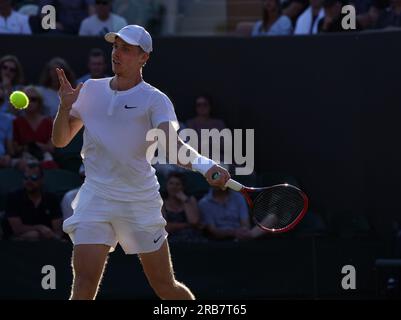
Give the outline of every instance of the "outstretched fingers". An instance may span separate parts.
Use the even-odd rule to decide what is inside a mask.
[[[63,86],[64,84],[64,79],[62,75],[61,69],[57,68],[56,67],[56,72],[58,77],[59,83],[60,81],[60,86]]]
[[[65,74],[63,69],[61,69],[61,75],[63,79],[64,84],[67,85],[68,88],[72,89],[72,87],[70,83]]]
[[[83,82],[79,83],[75,90],[76,92],[77,90],[78,94],[83,86],[83,83],[81,83]]]

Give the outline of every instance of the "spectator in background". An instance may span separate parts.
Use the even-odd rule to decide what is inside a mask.
[[[105,54],[102,49],[95,48],[90,51],[90,52],[88,60],[88,65],[89,73],[83,76],[77,80],[77,83],[84,82],[89,79],[96,79],[108,77],[106,73],[106,67],[107,67]]]
[[[390,2],[390,6],[383,11],[379,16],[377,21],[376,28],[380,29],[389,28],[401,28],[401,0],[391,0]]]
[[[222,190],[218,188],[211,188],[208,194],[205,195],[199,202],[199,207],[201,214],[201,220],[208,235],[213,239],[219,240],[230,239],[235,239],[242,240],[251,238],[250,228],[250,224],[247,205],[242,195],[229,189]]]
[[[43,6],[48,5],[52,5],[56,8],[57,16],[57,20],[56,27],[58,33],[62,33],[73,34],[77,35],[79,30],[80,25],[83,20],[95,12],[94,4],[94,0],[40,0],[39,3],[40,13]]]
[[[356,30],[350,29],[345,30],[342,26],[342,16],[341,12],[342,6],[346,4],[346,0],[323,0],[324,14],[324,18],[320,19],[318,23],[318,33],[335,32],[341,32],[361,30],[361,26],[359,25],[358,18],[356,21]]]
[[[202,153],[202,147],[201,143],[205,143],[206,142],[201,140],[201,129],[217,129],[220,131],[226,128],[226,126],[223,120],[212,117],[212,100],[210,96],[205,94],[202,94],[197,97],[195,101],[195,108],[196,116],[188,120],[186,124],[188,128],[193,129],[197,132],[198,136],[198,152]],[[205,146],[204,148],[210,154],[204,154],[202,155],[211,157],[213,153],[213,147],[212,143],[209,143],[209,150]],[[224,155],[223,142],[220,146],[220,156]]]
[[[256,22],[253,27],[251,35],[254,36],[271,36],[288,35],[292,34],[293,30],[292,22],[290,17],[281,14],[280,0],[263,0],[263,16],[262,20]]]
[[[48,116],[54,118],[58,110],[58,106],[60,102],[58,92],[59,88],[59,84],[58,77],[56,72],[56,68],[62,68],[64,71],[68,80],[69,80],[72,86],[75,87],[75,76],[72,70],[68,64],[65,60],[59,57],[55,57],[47,63],[43,70],[41,75],[40,82],[41,86],[38,88],[43,98],[43,102],[44,106],[43,113]]]
[[[113,12],[125,18],[128,24],[135,24],[143,26],[146,26],[149,14],[150,9],[148,0],[114,0],[113,3]]]
[[[0,60],[0,112],[4,112],[9,114],[13,119],[16,112],[15,108],[13,108],[9,102],[9,97],[12,92],[21,88],[24,81],[24,75],[22,66],[19,61],[18,58],[12,55],[5,55]]]
[[[309,0],[310,5],[297,19],[294,33],[295,35],[318,34],[318,21],[324,17],[323,0]]]
[[[181,173],[175,172],[171,172],[166,183],[166,188],[167,196],[164,200],[162,211],[163,215],[167,222],[166,229],[169,234],[169,241],[180,241],[184,242],[195,241],[201,241],[200,231],[198,230],[200,219],[199,211],[196,198],[185,193],[184,181],[184,177]]]
[[[372,3],[370,7],[368,12],[371,19],[372,26],[376,26],[377,23],[379,18],[386,9],[390,6],[390,1],[392,0],[372,0]]]
[[[0,34],[32,34],[28,19],[28,16],[19,13],[13,10],[12,3],[11,5],[12,0],[0,0]]]
[[[291,0],[288,5],[281,4],[282,12],[283,16],[284,15],[291,19],[293,30],[295,25],[298,18],[307,7],[308,5],[308,1],[306,0]]]
[[[54,151],[54,147],[51,141],[52,125],[52,119],[42,114],[43,106],[43,100],[38,90],[33,86],[27,86],[24,90],[30,100],[28,107],[23,115],[16,118],[13,124],[13,138],[15,151],[17,155],[21,156],[22,160],[27,162],[27,163],[31,161],[40,162],[48,167],[56,167],[52,154]]]
[[[248,210],[245,200],[242,195],[229,189],[222,190],[217,188],[212,188],[209,192],[199,203],[201,214],[202,227],[211,238],[217,240],[233,239],[236,240],[248,240],[260,238],[265,236],[268,234],[257,226],[251,226],[249,221]]]
[[[13,153],[12,136],[13,132],[12,123],[12,119],[4,113],[0,113],[0,169],[5,167],[9,167],[11,164],[11,160]],[[0,101],[1,103],[1,96]]]
[[[33,34],[37,34],[45,32],[45,31],[42,27],[42,17],[39,11],[39,7],[37,1],[31,0],[26,0],[21,3],[17,3],[16,7],[18,12],[23,15],[27,16],[29,25]]]
[[[62,239],[64,235],[62,229],[62,223],[61,212],[58,200],[54,194],[42,191],[44,173],[42,169],[38,164],[32,163],[24,171],[24,188],[12,193],[7,196],[5,212],[5,219],[3,227],[5,238],[24,240],[57,239]]]
[[[79,33],[80,36],[103,36],[109,32],[116,32],[123,28],[123,27],[127,25],[127,21],[122,17],[113,13],[112,12],[112,0],[96,0],[96,5],[95,7],[96,13],[93,15],[84,19],[81,23]]]
[[[63,221],[72,216],[73,214],[72,203],[76,196],[80,188],[76,188],[65,193],[61,202],[61,209],[62,211]],[[82,182],[84,182],[85,176],[85,171],[84,166],[82,163],[79,170],[79,174],[82,180]]]
[[[135,24],[143,26],[153,35],[159,34],[163,31],[169,33],[169,25],[162,29],[164,18],[170,18],[170,17],[166,17],[166,11],[170,10],[171,13],[171,19],[175,19],[175,13],[177,9],[177,5],[176,1],[132,0],[113,0],[113,12],[125,18],[128,24]]]

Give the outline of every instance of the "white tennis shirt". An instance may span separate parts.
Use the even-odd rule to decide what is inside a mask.
[[[85,184],[92,189],[100,196],[107,199],[123,201],[145,201],[159,198],[159,185],[155,174],[155,170],[146,159],[146,151],[151,142],[146,142],[146,135],[149,129],[155,128],[162,122],[171,121],[177,129],[178,123],[172,103],[166,95],[151,85],[143,81],[131,89],[124,91],[115,91],[110,88],[111,77],[102,79],[88,80],[84,83],[77,100],[73,105],[70,114],[81,119],[85,125],[81,155],[84,163],[86,176]]]

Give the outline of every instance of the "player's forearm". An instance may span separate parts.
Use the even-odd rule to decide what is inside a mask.
[[[159,125],[158,129],[162,130],[166,138],[165,141],[163,139],[159,141],[159,146],[165,153],[167,160],[171,163],[173,159],[177,161],[175,164],[187,169],[191,170],[193,160],[199,157],[199,153],[189,145],[184,142],[179,136],[177,132],[169,122],[164,122]],[[188,160],[188,154],[190,162],[182,162],[179,155],[187,155],[185,158]],[[176,147],[170,148],[170,142],[174,143]],[[173,151],[175,154],[171,154]]]
[[[197,171],[204,175],[212,167],[216,165],[215,162],[201,155],[193,148],[188,144],[184,143],[177,133],[177,132],[169,122],[163,122],[157,128],[162,130],[166,138],[167,139],[159,139],[159,146],[162,150],[166,156],[170,164],[176,164],[184,168],[191,170]],[[174,144],[174,147],[170,147],[170,142]]]
[[[179,150],[185,150],[185,154],[190,154],[189,159],[190,157],[190,162],[188,163],[184,163],[180,162],[180,157],[177,157],[177,163],[178,165],[187,169],[192,170],[192,164],[191,162],[198,157],[199,157],[199,153],[189,145],[183,142],[179,136],[177,134],[177,155]]]
[[[53,123],[52,137],[51,140],[54,145],[55,146],[60,148],[66,146],[70,140],[71,130],[69,122],[70,114],[69,116],[70,109],[63,108],[59,105],[59,109],[56,115],[55,119]]]

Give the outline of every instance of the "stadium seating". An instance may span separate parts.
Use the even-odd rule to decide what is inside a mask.
[[[5,169],[1,169],[0,172],[0,211],[3,211],[4,209],[5,204],[5,200],[7,193],[13,191],[22,187],[23,181],[23,173],[15,169],[7,168]]]

